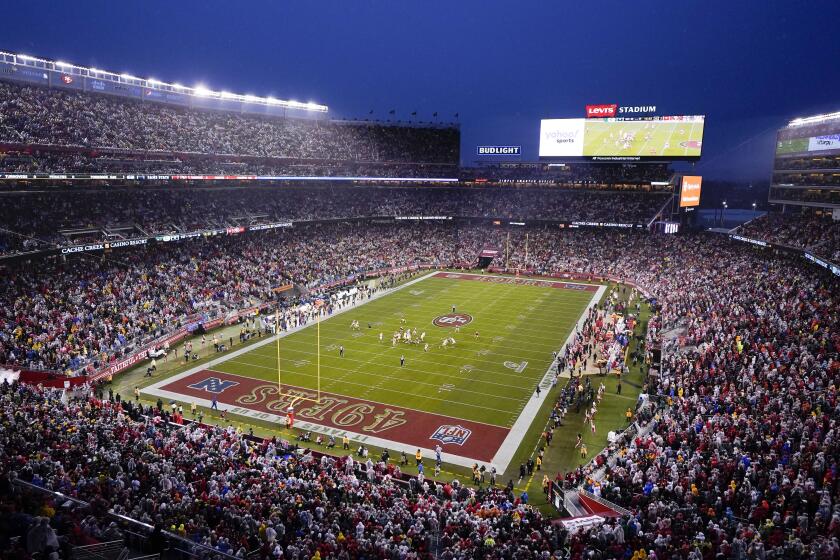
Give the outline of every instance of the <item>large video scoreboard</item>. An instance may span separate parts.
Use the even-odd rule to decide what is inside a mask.
[[[701,156],[704,125],[704,115],[691,116],[663,116],[639,118],[608,118],[542,119],[540,129],[539,157],[544,158],[579,158],[597,161],[637,161],[645,159],[697,159]]]

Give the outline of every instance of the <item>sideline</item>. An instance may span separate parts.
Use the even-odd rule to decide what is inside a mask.
[[[521,412],[493,459],[493,463],[501,467],[500,471],[504,472],[511,461],[534,421],[545,400],[551,396],[553,399],[553,393],[550,391],[555,361],[552,361],[539,384],[541,391],[539,396],[532,396]],[[560,346],[559,351],[571,342],[575,335],[577,330],[582,327],[590,310],[598,303],[607,289],[607,285],[601,285],[596,291],[564,343]]]

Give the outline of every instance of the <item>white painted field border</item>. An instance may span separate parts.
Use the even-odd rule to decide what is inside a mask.
[[[494,457],[491,463],[500,473],[504,473],[538,412],[540,407],[550,391],[543,391],[540,397],[530,398]],[[272,336],[262,341],[244,347],[224,356],[162,380],[143,389],[144,393],[183,402],[187,395],[164,390],[161,387],[241,355],[252,350],[259,348],[315,324],[310,322]],[[417,447],[389,440],[301,421],[296,427],[300,429],[328,435],[346,435],[354,441],[413,454]],[[394,288],[378,293],[366,300],[352,304],[332,314],[329,318],[334,317],[355,308],[404,289],[415,284],[437,275],[440,271],[434,271]],[[250,418],[279,423],[285,421],[284,417],[240,407],[226,409],[229,413]],[[474,463],[484,463],[474,459],[448,453],[445,457],[445,462],[470,468]],[[600,299],[607,287],[601,284],[597,289],[590,302],[582,313],[576,326],[581,326],[585,320],[586,314]],[[547,370],[540,383],[541,388],[547,384],[550,388],[552,364]],[[456,273],[460,275],[513,279],[513,277],[462,273]],[[591,285],[558,280],[539,280],[543,282],[564,284]],[[195,399],[196,404],[209,408],[212,403],[206,399]],[[420,447],[421,451],[427,456],[433,456],[435,451]],[[572,329],[565,343],[571,342],[576,329]],[[513,281],[510,285],[521,285]],[[408,407],[400,407],[412,410]]]
[[[299,430],[310,431],[341,439],[345,435],[356,443],[360,443],[390,450],[403,451],[409,456],[413,456],[418,447],[411,445],[347,430],[329,427],[301,420],[297,420],[294,427]],[[230,414],[284,426],[287,417],[240,407],[226,405],[225,411]],[[444,452],[441,459],[447,463],[469,468],[475,463],[482,464],[486,462],[479,460]],[[183,402],[187,395],[158,388],[156,384],[143,392],[162,398]],[[419,447],[424,457],[431,458],[436,457],[433,449]],[[213,404],[209,399],[195,398],[196,404],[208,408]],[[428,412],[418,411],[428,415]]]
[[[530,399],[521,412],[510,431],[497,452],[492,461],[501,472],[505,471],[534,420],[546,398],[554,398],[554,394],[550,391],[552,372],[554,364],[552,362],[539,384],[542,391],[539,397],[535,396]],[[590,309],[598,303],[606,289],[607,285],[601,285],[594,294],[590,302],[581,314],[580,318],[565,342],[558,351],[571,342],[575,335],[575,331],[582,326]]]

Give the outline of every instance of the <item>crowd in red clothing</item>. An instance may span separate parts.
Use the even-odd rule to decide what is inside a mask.
[[[654,301],[654,336],[662,348],[662,370],[646,384],[652,400],[661,403],[645,433],[610,446],[584,474],[587,485],[598,484],[600,495],[632,511],[633,515],[569,537],[504,490],[444,489],[421,479],[406,490],[389,479],[383,465],[371,481],[340,460],[277,460],[277,443],[249,444],[236,433],[190,428],[169,432],[107,404],[103,407],[84,400],[63,406],[29,389],[4,389],[3,468],[68,494],[103,499],[129,516],[183,528],[194,539],[233,551],[259,546],[266,557],[310,558],[320,546],[321,557],[370,555],[405,558],[430,554],[434,534],[445,558],[502,558],[559,557],[565,548],[576,558],[840,558],[840,462],[838,385],[840,378],[840,283],[827,272],[786,256],[710,234],[668,235],[602,230],[511,229],[510,258],[515,265],[535,272],[610,273],[636,285]],[[263,279],[281,277],[312,285],[366,267],[433,259],[443,265],[477,253],[485,243],[507,244],[507,233],[498,228],[456,228],[449,226],[336,225],[296,229],[254,240],[205,241],[158,254],[126,253],[140,271],[164,270],[188,289],[194,281],[211,286],[217,269],[232,297],[254,297],[271,284]],[[60,274],[46,269],[28,279],[6,278],[3,293],[34,298],[18,314],[47,310],[39,324],[53,329],[50,313],[77,311],[75,294],[64,300],[45,287],[33,289],[29,283],[50,273],[70,286],[86,273],[70,264]],[[91,277],[113,284],[115,264],[92,266]],[[144,320],[141,300],[130,291],[119,312],[135,304],[132,320]],[[2,335],[7,345],[14,330],[7,315]],[[218,263],[207,271],[191,260],[190,249],[201,263]],[[268,546],[267,527],[273,527],[276,545]],[[240,274],[229,287],[227,275]],[[187,305],[180,296],[172,304]]]
[[[833,219],[831,215],[818,215],[811,213],[804,213],[800,215],[773,213],[749,222],[737,230],[739,234],[748,237],[795,247],[808,250],[819,256],[826,258],[836,263],[840,261],[840,221]]]

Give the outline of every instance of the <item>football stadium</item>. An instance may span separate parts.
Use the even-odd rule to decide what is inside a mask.
[[[743,14],[740,34],[727,34],[714,14],[744,7],[640,9],[621,22],[599,21],[603,46],[592,41],[591,25],[567,30],[588,51],[557,53],[555,22],[592,17],[577,7],[544,6],[529,14],[483,6],[341,6],[326,12],[307,6],[225,7],[156,4],[145,6],[10,6],[0,47],[0,544],[3,557],[39,560],[660,559],[840,559],[840,129],[839,70],[827,13],[814,21],[798,6],[769,6],[772,22]],[[687,21],[715,47],[677,41],[662,52],[620,38],[622,28],[672,30]],[[778,88],[782,77],[803,83],[825,75],[832,88]],[[742,60],[741,52],[761,52],[768,64]],[[606,68],[601,51],[627,56]],[[71,34],[40,25],[47,15]],[[450,20],[471,24],[451,34]]]

